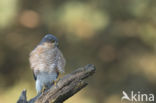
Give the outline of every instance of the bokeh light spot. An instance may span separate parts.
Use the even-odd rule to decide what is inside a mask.
[[[6,27],[7,26],[9,26],[13,21],[15,16],[16,16],[18,9],[18,5],[17,7],[18,0],[0,0],[0,30],[2,27],[2,29]]]
[[[38,26],[40,21],[39,14],[37,12],[30,10],[25,10],[27,11],[23,11],[21,15],[19,20],[22,25],[28,28],[34,28]]]
[[[93,8],[86,4],[72,2],[65,5],[60,10],[60,16],[59,20],[61,25],[64,25],[65,31],[67,31],[69,36],[74,35],[82,39],[90,38],[97,34],[95,33],[100,30],[104,30],[107,26],[109,21],[109,18],[107,13],[103,11],[103,12],[97,9]]]

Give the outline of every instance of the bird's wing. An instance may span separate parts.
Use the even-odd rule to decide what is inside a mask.
[[[34,72],[33,71],[33,75],[35,82],[37,78]]]
[[[37,78],[36,77],[34,70],[34,58],[35,60],[34,55],[34,49],[29,55],[29,60],[33,74],[33,75],[35,82]]]
[[[64,70],[66,62],[65,57],[64,59],[63,55],[59,49],[58,48],[57,57],[57,68],[60,73],[64,73]]]

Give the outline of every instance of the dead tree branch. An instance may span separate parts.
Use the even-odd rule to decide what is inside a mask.
[[[28,101],[27,102],[26,94],[26,90],[23,90],[20,97],[19,96],[19,101],[18,99],[17,103],[52,103],[50,102],[55,103],[63,103],[64,101],[72,96],[86,86],[87,86],[87,83],[82,80],[90,76],[95,72],[95,68],[94,65],[89,64],[85,66],[77,69],[71,73],[66,75],[61,79],[57,82],[57,84],[53,86],[48,90],[37,96]]]

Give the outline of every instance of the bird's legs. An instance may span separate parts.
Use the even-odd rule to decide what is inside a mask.
[[[56,80],[53,81],[54,85],[56,85],[58,81],[59,81],[61,76],[59,72],[58,75],[56,79]]]
[[[46,87],[44,85],[42,88],[37,94],[39,96],[44,93],[44,92],[46,89]]]
[[[44,92],[47,88],[44,84],[42,89],[41,92],[41,93],[45,93]]]

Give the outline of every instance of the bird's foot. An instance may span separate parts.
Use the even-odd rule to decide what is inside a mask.
[[[45,87],[44,85],[41,92],[43,94],[47,89],[46,85]]]
[[[57,79],[53,81],[54,85],[56,86],[56,85],[60,79],[61,78],[57,78]]]
[[[55,80],[54,83],[55,87],[57,83]]]
[[[61,75],[59,73],[57,79],[53,81],[53,82],[55,86],[60,79]]]

